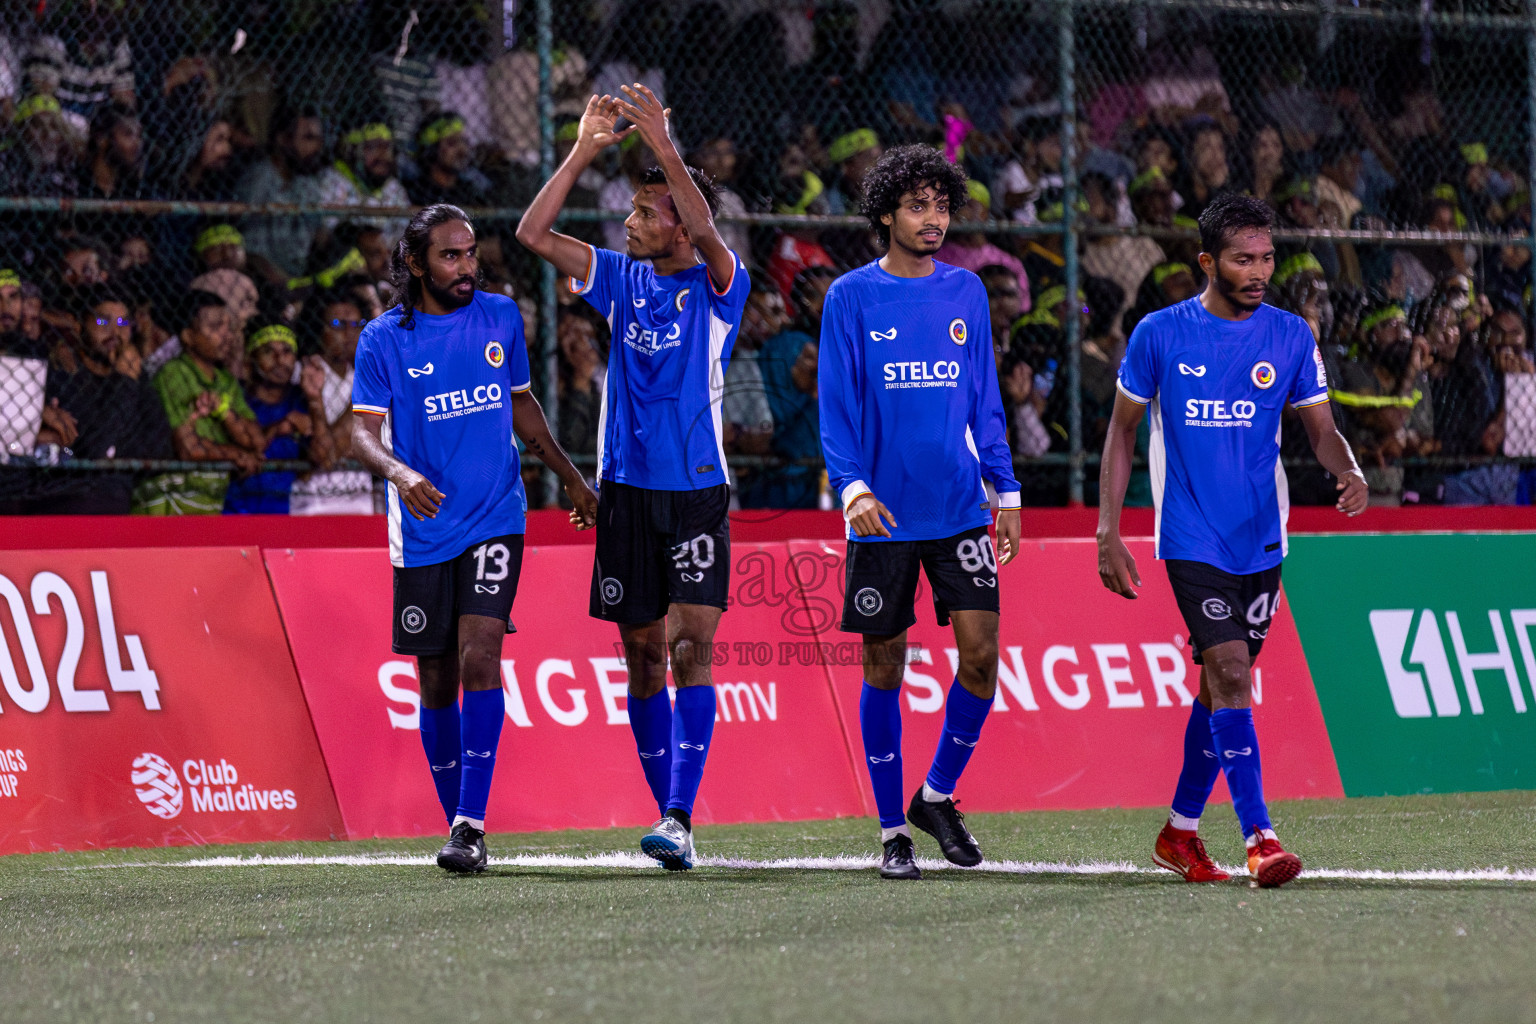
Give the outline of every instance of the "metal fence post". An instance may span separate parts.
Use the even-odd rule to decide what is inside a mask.
[[[552,0],[536,0],[536,40],[538,61],[539,162],[541,181],[547,182],[554,174],[554,106],[552,94]],[[546,261],[540,261],[539,326],[539,347],[544,373],[542,403],[546,417],[558,432],[559,403],[558,386],[559,378],[556,334],[557,304],[557,277],[554,266]],[[558,499],[558,482],[552,471],[545,469],[542,478],[550,500]]]
[[[1063,325],[1066,361],[1063,374],[1059,374],[1055,386],[1068,386],[1069,484],[1069,505],[1082,506],[1084,499],[1084,450],[1082,424],[1080,305],[1077,300],[1080,279],[1078,253],[1077,214],[1078,181],[1076,164],[1075,61],[1074,11],[1073,0],[1059,0],[1057,11],[1059,75],[1059,99],[1061,110],[1062,173],[1064,186],[1062,224],[1064,266],[1063,271],[1069,312]]]

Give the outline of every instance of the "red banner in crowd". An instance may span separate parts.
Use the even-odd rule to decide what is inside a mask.
[[[614,626],[587,617],[592,551],[578,547],[529,548],[513,613],[518,632],[505,640],[501,670],[507,708],[488,820],[496,830],[643,826],[657,814],[639,766],[626,712],[627,677]],[[413,659],[390,653],[391,569],[383,550],[271,550],[265,556],[349,837],[438,834],[446,827],[428,776],[419,739],[419,694]],[[779,661],[779,644],[796,629],[813,636],[788,566],[786,544],[736,545],[731,611],[721,621],[713,670],[719,701],[716,730],[694,818],[702,822],[815,819],[864,813],[842,724],[818,659]]]
[[[1094,541],[1026,541],[1018,558],[997,573],[1001,595],[1000,676],[995,706],[959,788],[968,810],[1005,811],[1163,805],[1170,800],[1179,768],[1188,706],[1199,689],[1199,669],[1191,663],[1186,631],[1164,572],[1147,540],[1130,543],[1145,584],[1135,602],[1112,595],[1099,582]],[[1294,624],[1282,600],[1257,667],[1255,716],[1263,753],[1266,796],[1275,799],[1343,796],[1340,778]],[[908,794],[922,784],[942,726],[944,701],[959,661],[952,630],[936,627],[931,592],[921,580],[903,691],[903,761]],[[860,686],[859,635],[837,631],[843,600],[844,542],[796,541],[790,545],[806,586],[807,607],[819,626],[831,675],[856,756],[862,757],[857,719]],[[871,805],[866,771],[859,779]],[[1217,799],[1225,799],[1224,785],[1218,781]]]
[[[40,551],[0,554],[0,853],[99,847],[325,838],[341,834],[341,821],[298,684],[264,568],[256,549]]]

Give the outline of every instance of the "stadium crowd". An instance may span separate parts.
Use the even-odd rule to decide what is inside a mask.
[[[216,217],[122,212],[0,213],[0,424],[11,463],[64,458],[234,462],[238,474],[96,472],[2,504],[8,512],[372,512],[375,488],[365,473],[347,469],[353,352],[362,326],[394,304],[388,257],[402,222],[367,210],[434,203],[521,208],[538,188],[537,58],[520,21],[509,46],[466,42],[467,6],[444,0],[419,22],[406,4],[322,5],[304,36],[343,41],[329,48],[299,41],[274,4],[238,51],[185,44],[103,4],[40,5],[0,17],[0,178],[5,196],[343,205],[357,212]],[[1189,228],[1215,194],[1241,189],[1272,203],[1282,228],[1473,230],[1530,236],[1532,215],[1522,139],[1456,134],[1431,71],[1411,47],[1398,59],[1366,59],[1371,40],[1343,33],[1320,64],[1307,68],[1256,41],[1234,52],[1170,30],[1142,45],[1130,23],[1106,22],[1079,58],[1080,293],[1067,295],[1063,235],[1064,155],[1049,26],[983,3],[953,15],[918,0],[896,0],[884,15],[841,1],[732,17],[715,2],[685,8],[628,0],[604,18],[595,4],[557,5],[557,160],[571,144],[587,96],[643,81],[670,105],[681,149],[723,187],[725,213],[858,214],[861,176],[890,144],[929,142],[966,167],[973,184],[940,259],[978,272],[987,288],[1000,381],[1028,505],[1066,501],[1068,448],[1067,319],[1080,322],[1084,448],[1101,448],[1126,340],[1140,318],[1202,289],[1196,238],[1144,230]],[[1522,244],[1350,242],[1280,240],[1270,301],[1305,318],[1319,341],[1340,413],[1378,503],[1531,503],[1536,473],[1509,456],[1536,456],[1536,367],[1531,356],[1531,250]],[[810,223],[785,229],[729,224],[725,238],[751,268],[753,288],[722,398],[727,452],[743,456],[736,489],[742,507],[815,507],[823,498],[815,383],[821,301],[832,279],[879,254],[867,229]],[[557,327],[558,436],[574,457],[595,453],[608,326],[563,289]],[[538,263],[513,241],[511,219],[477,218],[484,287],[516,297],[536,345]],[[569,205],[623,214],[650,156],[636,136],[580,180]],[[1332,503],[1333,482],[1304,467],[1291,471],[1293,501]],[[596,220],[566,227],[596,245],[624,249],[623,224]],[[263,467],[293,458],[314,463],[309,474]],[[1286,432],[1286,454],[1307,453],[1300,427]]]

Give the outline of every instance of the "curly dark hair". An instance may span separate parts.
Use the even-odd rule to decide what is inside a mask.
[[[945,159],[942,153],[928,146],[914,144],[896,147],[886,152],[867,174],[862,185],[864,211],[883,249],[889,249],[891,229],[880,219],[897,211],[903,196],[926,187],[931,187],[946,195],[951,210],[958,210],[968,201],[967,176],[961,168]]]
[[[1201,250],[1215,258],[1236,232],[1251,228],[1274,229],[1274,211],[1267,203],[1250,195],[1233,192],[1223,192],[1214,197],[1199,218]]]

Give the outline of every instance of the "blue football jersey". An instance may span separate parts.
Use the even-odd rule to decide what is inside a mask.
[[[1245,321],[1231,321],[1209,314],[1197,296],[1145,317],[1133,332],[1119,373],[1118,390],[1131,400],[1150,407],[1150,468],[1156,514],[1156,557],[1200,561],[1241,576],[1279,565],[1287,550],[1288,486],[1280,458],[1281,413],[1286,404],[1301,407],[1328,401],[1327,380],[1321,356],[1308,326],[1297,316],[1263,304]]]
[[[570,287],[606,318],[612,332],[608,371],[601,403],[598,446],[599,480],[658,490],[693,490],[728,483],[721,418],[724,378],[750,288],[747,271],[735,253],[733,275],[723,291],[716,291],[704,262],[672,275],[657,275],[651,265],[609,250],[590,247],[588,281],[570,281]]]
[[[355,355],[353,410],[385,416],[382,438],[395,457],[427,478],[445,496],[436,518],[417,521],[407,510],[393,483],[388,486],[388,521],[392,564],[405,567],[432,565],[453,559],[475,544],[496,536],[525,532],[526,502],[512,422],[512,394],[529,390],[531,379],[522,319],[516,302],[504,296],[477,291],[470,305],[441,317],[415,312],[413,330],[401,329],[398,308],[367,324],[361,335]]]
[[[818,369],[821,440],[830,483],[845,508],[862,493],[871,492],[889,508],[898,525],[890,539],[900,541],[942,539],[990,522],[991,512],[982,477],[992,482],[1005,509],[1020,506],[1019,485],[1014,477],[991,337],[987,295],[977,275],[936,261],[933,273],[920,279],[889,275],[876,260],[833,281],[824,301]]]

